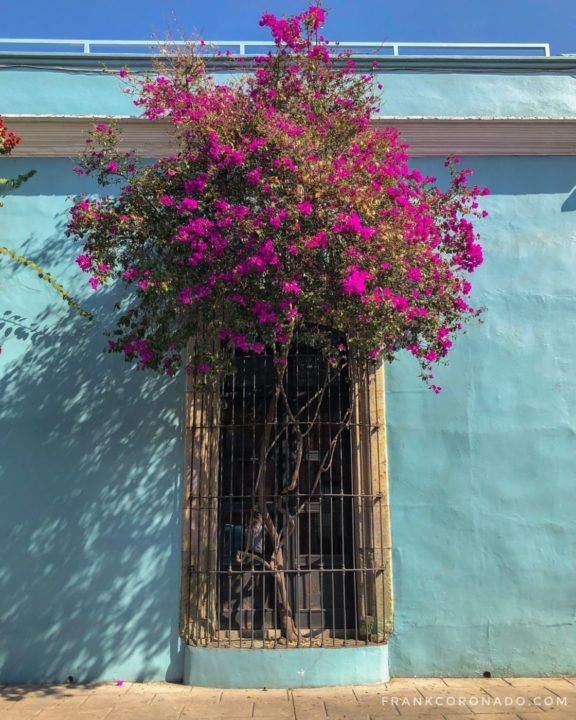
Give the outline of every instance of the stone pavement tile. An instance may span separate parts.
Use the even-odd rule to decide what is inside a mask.
[[[549,682],[556,684],[565,684],[568,686],[574,683],[574,678],[570,677],[534,677],[530,678],[526,677],[520,678],[514,678],[506,678],[513,687],[522,688],[534,686],[544,685]]]
[[[424,700],[423,695],[417,691],[413,690],[394,690],[396,691],[382,693],[377,703],[372,702],[368,704],[364,700],[363,705],[370,708],[370,712],[375,711],[382,712],[387,709],[394,710],[398,716],[402,712],[408,713],[409,712],[424,712],[429,708],[421,707]]]
[[[416,692],[417,690],[416,683],[419,681],[423,683],[437,684],[440,687],[446,687],[446,686],[441,679],[433,678],[422,678],[418,679],[414,678],[393,678],[385,685],[388,690],[396,691],[399,690]]]
[[[88,683],[84,685],[72,685],[68,687],[72,688],[102,694],[124,695],[130,691],[134,685],[139,685],[146,687],[149,683],[140,683],[122,682],[121,686],[117,682],[103,683]]]
[[[251,702],[276,703],[280,705],[291,703],[291,697],[288,690],[278,689],[265,690],[263,689],[239,689],[237,690],[225,689],[221,691],[220,702]]]
[[[544,687],[555,692],[562,693],[567,692],[576,694],[576,685],[565,678],[540,678],[537,687]],[[529,689],[532,686],[528,686]],[[515,685],[514,687],[519,687]]]
[[[62,683],[46,683],[42,684],[22,684],[0,685],[0,697],[22,697],[32,693],[43,696],[58,695],[64,692],[73,691],[80,688],[84,689],[89,686],[86,684],[75,684],[71,685]]]
[[[543,704],[539,707],[543,713],[542,718],[549,720],[550,716],[562,716],[566,720],[572,720],[576,719],[576,702],[570,703],[564,704],[549,705]],[[529,715],[522,709],[518,709],[517,711],[519,715]],[[530,712],[530,717],[534,720],[537,716]]]
[[[467,685],[463,687],[452,687],[442,691],[424,692],[425,701],[428,701],[440,709],[442,713],[448,716],[472,714],[500,713],[514,708],[514,704],[509,706],[505,704],[505,698],[510,697],[508,702],[513,703],[514,696],[517,691],[510,687],[493,686],[489,692],[485,690],[480,686],[472,687]],[[526,705],[530,705],[529,699],[525,698]]]
[[[409,719],[415,716],[426,715],[429,717],[442,718],[447,717],[456,720],[471,712],[470,708],[462,705],[446,706],[437,705],[439,706],[403,707],[398,707],[399,717]]]
[[[139,694],[129,695],[125,694],[119,695],[111,693],[100,693],[96,692],[88,696],[81,706],[86,709],[96,709],[102,707],[128,707],[132,706],[140,708],[149,705],[154,698],[154,694]]]
[[[160,694],[154,695],[150,703],[145,705],[146,707],[171,708],[180,711],[194,703],[194,702],[189,694],[171,693],[158,693]]]
[[[493,678],[491,679],[482,679],[479,685],[483,691],[487,693],[492,695],[496,692],[500,692],[505,693],[509,691],[515,691],[519,689],[515,689],[508,683],[506,679],[502,678]]]
[[[39,712],[44,706],[54,706],[58,701],[50,701],[46,699],[40,701],[37,699],[29,700],[23,698],[21,699],[6,699],[0,700],[0,719],[4,715],[17,709],[18,708],[28,707],[37,708]]]
[[[25,699],[50,699],[56,701],[77,697],[87,697],[92,691],[85,686],[67,685],[54,685],[17,686],[6,686],[0,689],[0,707],[2,702],[6,702],[21,701]]]
[[[506,714],[515,717],[521,712],[531,716],[533,720],[541,716],[544,717],[540,708],[533,706],[519,706],[515,705],[511,706],[506,706],[503,704],[496,704],[489,706],[477,706],[470,708],[475,717],[484,720],[484,718],[491,715]]]
[[[370,716],[371,720],[402,720],[428,720],[443,720],[443,716],[436,711],[410,711],[403,715],[399,715],[395,709],[392,708],[383,709],[375,709],[370,711]]]
[[[348,705],[338,705],[334,703],[329,706],[327,704],[327,711],[329,720],[370,720],[370,716],[366,709],[362,707],[356,707]]]
[[[298,698],[307,697],[319,697],[323,700],[334,700],[340,702],[358,702],[354,690],[356,689],[351,686],[346,686],[344,687],[323,687],[306,689],[302,688],[294,689],[292,692],[293,696]]]
[[[114,693],[110,691],[101,692],[95,691],[93,692],[88,692],[83,695],[79,694],[77,697],[82,699],[82,705],[89,703],[88,707],[98,707],[104,704],[112,705],[117,703],[121,704],[132,703],[139,705],[151,702],[154,694],[129,695],[125,693]]]
[[[447,677],[441,679],[445,686],[450,688],[455,687],[463,687],[478,688],[481,682],[485,678],[473,677],[475,678],[467,677]],[[417,682],[420,682],[420,679],[416,679]]]
[[[566,706],[573,710],[575,718],[576,720],[576,695],[570,694],[563,695],[557,692],[553,693],[550,692],[540,697],[533,697],[534,704],[538,705],[544,709],[550,707],[550,708],[555,707],[559,708]]]
[[[292,705],[296,708],[303,708],[308,707],[311,709],[318,707],[323,707],[324,700],[321,696],[319,697],[311,697],[307,698],[297,697],[292,697],[291,700]]]
[[[364,720],[369,718],[369,706],[364,703],[359,703],[355,698],[351,699],[347,698],[333,698],[327,695],[324,702],[326,713],[331,720],[339,720],[360,719]]]
[[[261,718],[274,716],[279,720],[292,720],[295,716],[295,712],[293,704],[285,701],[272,701],[270,702],[256,701],[253,714],[253,718]]]
[[[457,715],[443,713],[441,709],[436,709],[427,711],[415,712],[412,711],[407,714],[399,715],[396,720],[454,720],[454,718],[462,718],[470,716],[457,714]],[[518,720],[515,716],[514,718],[508,718],[508,720]],[[376,718],[375,718],[375,720],[381,720]],[[474,718],[477,720],[475,715]]]
[[[33,720],[41,712],[39,708],[33,711],[23,709],[13,709],[6,712],[0,716],[3,720]]]
[[[154,707],[148,706],[127,706],[122,708],[114,707],[110,713],[105,716],[105,720],[178,720],[180,714],[180,710],[175,710],[171,708],[158,706]]]
[[[291,692],[292,701],[296,704],[299,703],[316,703],[318,702],[323,703],[325,698],[339,699],[335,696],[332,696],[326,693],[316,691],[313,693],[304,693],[300,690]],[[355,697],[352,693],[344,699],[351,701],[356,701]]]
[[[238,701],[215,703],[210,703],[191,700],[185,707],[181,715],[181,719],[200,718],[208,717],[213,718],[222,718],[241,717],[243,718],[252,717],[254,707],[254,703]]]
[[[514,694],[532,698],[536,696],[541,697],[553,695],[560,696],[570,696],[576,698],[576,688],[567,682],[550,680],[548,682],[542,678],[540,681],[518,687],[516,686],[509,686],[509,690]]]
[[[417,689],[423,692],[425,691],[429,693],[435,691],[442,691],[447,689],[448,685],[443,678],[414,678],[412,681],[415,689]]]
[[[44,710],[51,709],[57,707],[59,703],[49,698],[26,698],[21,700],[11,701],[2,705],[2,710],[3,714],[0,717],[21,718],[32,717]]]
[[[57,701],[57,707],[60,707],[68,709],[71,708],[81,708],[85,703],[92,695],[88,693],[69,697],[63,697]],[[109,699],[108,702],[111,705],[114,701]]]
[[[306,720],[313,717],[315,718],[326,717],[326,709],[323,700],[319,698],[302,699],[294,698],[293,701],[294,709],[297,720]]]
[[[503,712],[478,715],[472,714],[460,717],[459,720],[518,720],[518,716],[516,712],[512,710],[508,712]],[[530,719],[534,720],[534,718]]]
[[[291,691],[284,689],[252,689],[247,691],[247,698],[254,701],[262,700],[266,702],[271,701],[279,701],[292,702],[292,698]]]
[[[383,683],[378,685],[358,686],[354,686],[352,689],[353,693],[358,701],[362,703],[366,702],[370,703],[375,702],[377,703],[381,701],[381,698],[384,694],[389,693],[389,685]]]
[[[54,696],[56,701],[59,703],[66,703],[72,705],[79,705],[84,703],[89,697],[93,696],[93,691],[84,689],[82,690],[75,691],[68,693],[64,693]]]
[[[548,691],[538,695],[531,696],[532,703],[537,706],[543,711],[548,711],[553,709],[569,711],[572,711],[576,720],[576,695],[562,695]],[[520,708],[517,712],[524,711],[524,708]]]
[[[93,697],[93,694],[89,692],[84,692],[73,695],[67,696],[59,696],[56,702],[60,705],[65,705],[68,707],[77,706],[81,706],[89,699],[87,698]]]
[[[443,690],[436,690],[422,691],[423,696],[410,699],[399,698],[396,704],[401,716],[411,713],[426,713],[434,711],[440,716],[445,715],[455,716],[462,715],[468,715],[473,712],[468,703],[469,701],[474,702],[482,693],[479,688],[477,692],[471,692],[467,689],[457,688],[446,688]]]
[[[566,702],[571,702],[576,705],[576,687],[564,686],[553,684],[544,684],[544,691],[540,696],[554,696],[565,699]],[[532,697],[536,695],[530,688],[526,692]]]
[[[472,693],[477,692],[491,688],[500,688],[506,690],[510,689],[511,685],[503,678],[444,678],[447,687],[462,690],[467,690]]]
[[[541,712],[541,708],[532,701],[536,695],[542,698],[552,694],[541,688],[536,692],[531,692],[529,688],[523,689],[511,687],[507,689],[503,688],[488,688],[488,694],[492,698],[492,702],[488,704],[480,703],[476,706],[472,707],[474,713],[479,714],[508,712],[512,710],[517,713],[521,711],[525,713]]]
[[[540,718],[542,720],[551,720],[555,719],[562,720],[574,720],[576,717],[576,707],[558,707],[552,709],[544,710],[541,715],[536,715],[533,713],[526,713],[521,710],[517,711],[517,716],[523,720],[536,720],[536,718]]]
[[[421,691],[414,687],[404,689],[402,688],[391,688],[389,687],[380,691],[380,698],[388,698],[385,702],[391,703],[394,702],[400,702],[404,701],[404,705],[407,702],[405,698],[411,701],[413,699],[417,700],[422,698],[426,695],[431,695],[435,692],[445,692],[449,689],[445,687],[441,690],[434,691],[430,690],[425,690]],[[397,698],[397,701],[393,701],[393,698]]]
[[[447,687],[454,688],[467,689],[472,692],[476,691],[477,692],[482,689],[486,689],[490,687],[495,688],[501,688],[508,689],[512,686],[504,679],[502,678],[445,678],[444,681]]]
[[[219,702],[225,691],[221,689],[208,688],[198,687],[192,687],[190,695],[195,700],[210,703],[212,702],[215,703]]]
[[[42,711],[36,717],[40,720],[104,720],[110,711],[110,708],[105,708],[88,710],[84,710],[80,707],[74,706],[69,707],[60,703],[58,706]]]
[[[192,690],[191,686],[180,683],[160,682],[147,682],[145,683],[132,683],[129,692],[132,694],[137,693],[168,694],[190,694]]]
[[[491,715],[507,714],[512,717],[516,718],[517,714],[521,711],[526,713],[532,715],[533,720],[540,715],[542,711],[538,707],[531,705],[507,705],[503,702],[496,702],[489,704],[470,705],[469,715],[470,714],[477,718],[483,720]]]
[[[315,692],[325,698],[323,699],[340,698],[345,698],[354,699],[354,686],[323,686],[325,687],[307,688],[295,688],[292,690],[293,694],[309,693],[311,694]]]
[[[368,713],[371,718],[398,718],[400,717],[398,709],[395,706],[383,704],[377,700],[370,702],[365,700],[359,703],[359,708],[362,713]]]

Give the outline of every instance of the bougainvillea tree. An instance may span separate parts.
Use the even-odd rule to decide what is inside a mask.
[[[326,11],[313,5],[302,14],[282,19],[265,13],[260,24],[271,29],[276,50],[255,59],[255,69],[240,81],[223,85],[207,74],[202,52],[176,53],[151,76],[135,81],[138,105],[148,121],[170,120],[177,140],[174,154],[152,163],[141,163],[134,153],[119,151],[117,130],[105,124],[95,125],[77,173],[94,173],[103,186],[119,185],[119,191],[99,197],[80,197],[72,209],[68,233],[84,243],[77,261],[94,289],[116,279],[129,290],[110,334],[108,349],[141,366],[172,376],[182,365],[200,387],[230,371],[235,352],[274,354],[277,379],[262,440],[257,486],[265,471],[272,424],[279,403],[288,404],[283,384],[294,335],[321,351],[335,369],[355,358],[392,361],[399,353],[408,352],[417,360],[423,379],[437,392],[431,369],[444,360],[463,325],[482,311],[470,306],[468,276],[482,263],[482,251],[471,219],[482,215],[477,198],[488,191],[468,185],[469,170],[460,169],[457,157],[447,160],[447,189],[409,166],[407,153],[394,128],[378,129],[370,122],[377,105],[373,75],[358,72],[352,57],[331,47],[319,33]],[[261,502],[268,532],[275,544],[275,562],[281,564],[282,538]],[[298,434],[298,419],[287,406],[286,417]],[[302,453],[296,452],[291,477],[297,476]],[[193,358],[184,354],[190,337],[195,338]]]

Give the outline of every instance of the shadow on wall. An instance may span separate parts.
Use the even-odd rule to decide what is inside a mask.
[[[561,208],[562,212],[572,212],[576,211],[576,187],[574,189],[564,202]]]
[[[180,523],[182,379],[169,380],[134,370],[117,357],[102,353],[105,342],[98,320],[92,323],[53,305],[31,323],[11,310],[0,310],[2,343],[8,327],[14,327],[12,342],[20,342],[24,351],[10,364],[0,370],[0,682],[64,682],[69,675],[79,682],[98,680],[180,680],[183,670],[178,634]],[[95,294],[87,305],[98,317],[104,317],[112,302],[109,292]],[[62,251],[62,238],[57,233],[41,259],[48,267],[52,256]]]

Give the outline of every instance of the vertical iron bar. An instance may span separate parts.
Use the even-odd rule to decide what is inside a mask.
[[[340,521],[341,543],[341,565],[343,613],[344,637],[345,644],[347,640],[348,622],[346,600],[347,602],[347,576],[346,543],[346,531],[344,523],[345,515],[344,476],[344,468],[341,435],[338,442],[338,448],[340,484]],[[339,412],[339,420],[342,421],[342,381],[337,383],[338,400],[337,405]],[[331,434],[332,436],[332,426],[330,426]]]
[[[229,574],[227,580],[229,600],[228,605],[228,645],[232,647],[232,628],[233,612],[232,595],[234,580],[232,550],[235,541],[236,525],[233,517],[236,464],[236,453],[235,442],[237,429],[235,420],[236,414],[236,386],[239,374],[243,374],[243,359],[236,358],[233,375],[229,380],[229,392],[230,396],[228,409],[229,417],[229,427],[225,430],[230,438],[230,457],[226,465],[227,470],[223,467],[221,477],[224,477],[224,473],[228,472],[228,481],[223,489],[229,496],[222,499],[228,504],[228,520],[230,536],[230,545]],[[239,644],[242,648],[242,602],[238,608],[239,623]],[[242,576],[240,572],[237,577],[240,578],[240,595],[242,591]]]

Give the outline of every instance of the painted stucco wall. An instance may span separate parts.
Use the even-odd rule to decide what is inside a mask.
[[[576,80],[573,70],[551,69],[544,71],[529,70],[517,71],[503,69],[498,72],[492,70],[469,72],[465,71],[433,70],[411,72],[390,66],[377,73],[375,82],[383,84],[382,116],[424,115],[442,117],[452,116],[469,117],[576,117]],[[0,89],[3,113],[18,114],[138,115],[139,111],[132,103],[131,97],[122,91],[126,86],[115,73],[100,74],[98,64],[90,72],[80,69],[74,72],[62,70],[36,68],[32,70],[6,68],[0,72]],[[233,77],[230,73],[219,73],[218,78],[223,84]]]
[[[542,674],[576,671],[576,583],[573,570],[576,542],[573,478],[576,414],[576,326],[574,277],[576,273],[576,158],[477,158],[463,161],[474,169],[476,182],[489,185],[493,194],[483,201],[491,216],[481,225],[487,263],[475,274],[475,299],[489,308],[485,321],[459,340],[448,367],[437,374],[444,391],[437,397],[421,384],[409,359],[389,368],[387,397],[394,562],[396,632],[390,644],[391,675]],[[72,160],[1,160],[0,177],[35,167],[39,174],[8,199],[0,212],[0,241],[42,263],[97,315],[91,324],[69,312],[49,288],[24,269],[10,270],[3,263],[0,278],[0,591],[0,681],[83,679],[176,679],[183,673],[177,630],[180,516],[182,384],[139,373],[101,351],[104,319],[114,300],[105,292],[92,293],[74,264],[76,249],[63,235],[68,196],[91,187],[71,172]],[[570,74],[499,75],[391,74],[385,74],[385,115],[576,115],[576,82]],[[115,77],[12,69],[0,71],[1,112],[9,114],[128,114],[134,111]],[[415,161],[415,165],[442,176],[440,160]]]
[[[491,188],[493,194],[483,202],[491,214],[482,224],[485,263],[473,276],[475,302],[489,307],[483,325],[473,327],[456,343],[449,366],[436,374],[443,391],[438,397],[420,385],[410,360],[390,367],[387,378],[387,415],[389,442],[396,630],[390,645],[391,675],[477,675],[482,673],[530,675],[576,672],[576,495],[575,490],[576,408],[576,158],[475,158],[462,161],[475,170],[474,180]],[[416,161],[425,170],[440,173],[441,163]]]
[[[75,247],[63,235],[67,197],[81,188],[68,160],[33,160],[37,175],[8,199],[0,212],[0,244],[17,248],[46,267],[97,316],[92,323],[70,312],[53,290],[25,268],[15,270],[2,262],[0,274],[0,479],[0,681],[65,680],[69,674],[78,679],[174,679],[182,676],[182,661],[178,641],[178,615],[180,544],[183,385],[180,380],[169,382],[136,371],[103,352],[102,322],[113,301],[106,292],[93,294],[74,268]],[[0,175],[14,175],[32,166],[27,160],[2,159]]]

